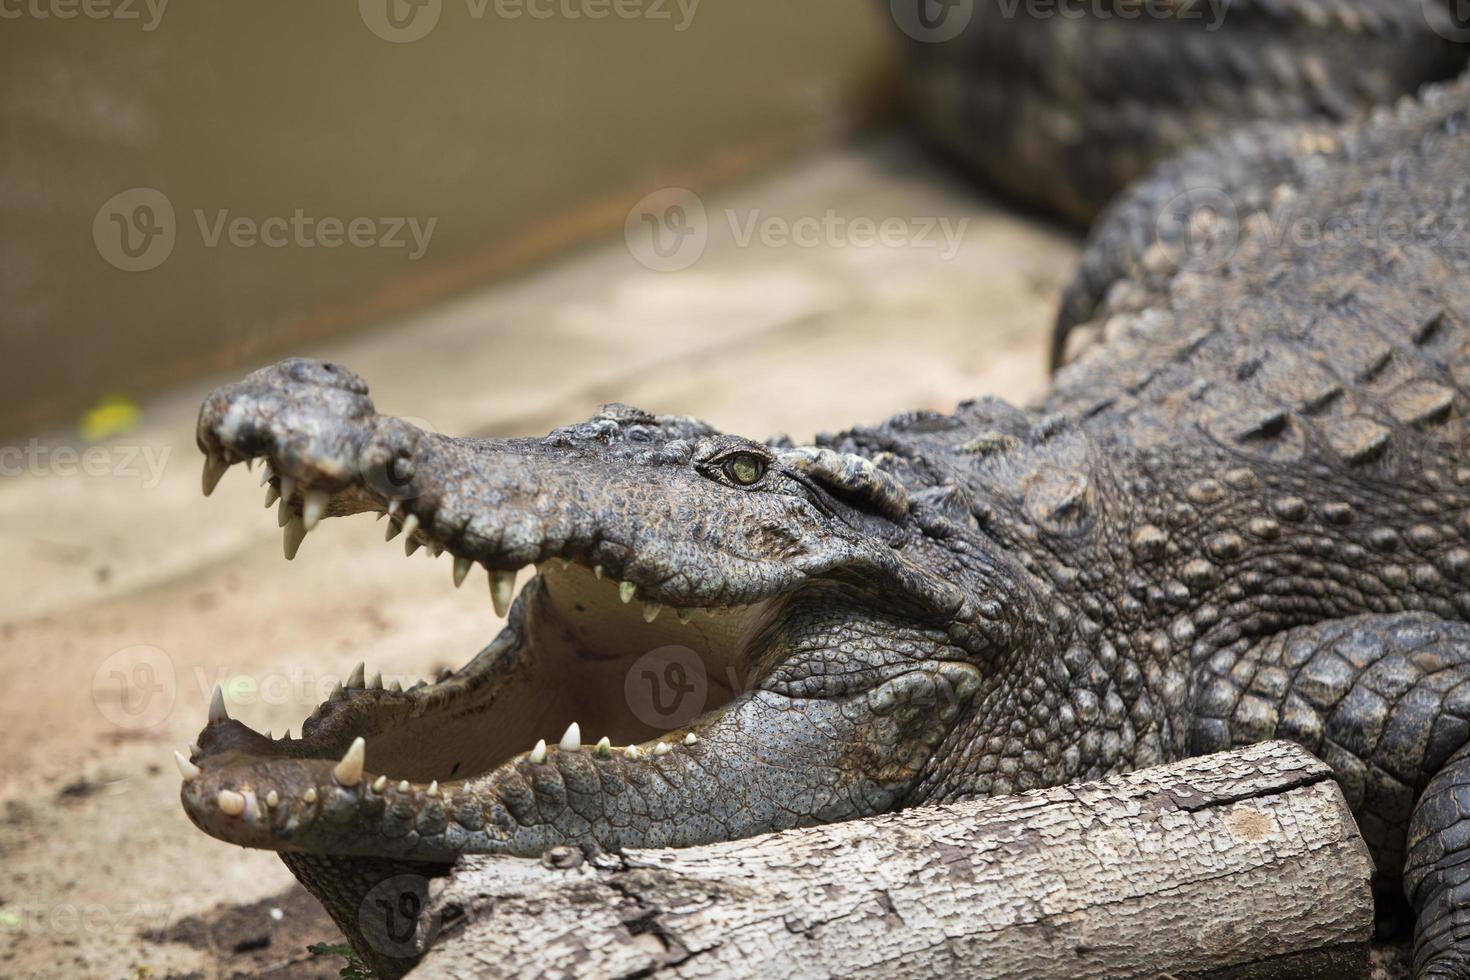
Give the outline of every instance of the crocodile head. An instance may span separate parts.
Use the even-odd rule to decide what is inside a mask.
[[[442,864],[468,852],[536,856],[558,845],[684,846],[878,813],[899,806],[959,722],[980,682],[978,636],[1002,627],[994,606],[962,591],[952,554],[921,527],[903,482],[862,456],[723,435],[702,422],[614,405],[543,438],[500,440],[447,437],[377,413],[361,378],[334,364],[296,359],[260,371],[207,397],[197,427],[207,494],[232,463],[265,459],[269,503],[278,498],[288,559],[319,520],[373,512],[407,548],[447,552],[455,585],[473,577],[508,621],[494,641],[455,672],[402,691],[357,668],[308,719],[299,738],[270,739],[231,719],[217,696],[191,757],[181,759],[183,805],[196,826],[225,841],[292,854]],[[516,572],[529,564],[536,573],[515,596]]]

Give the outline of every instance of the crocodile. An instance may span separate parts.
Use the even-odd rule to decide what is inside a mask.
[[[1458,78],[1342,122],[1269,120],[1217,135],[1194,157],[1170,157],[1133,182],[1099,219],[1075,289],[1081,342],[1034,406],[977,398],[947,414],[918,410],[800,444],[726,434],[701,421],[614,404],[542,438],[488,439],[442,435],[376,411],[365,380],[336,363],[291,358],[210,393],[197,421],[207,495],[232,465],[264,460],[267,506],[278,505],[287,559],[322,520],[374,513],[408,551],[448,552],[455,586],[479,568],[505,629],[462,667],[404,690],[357,666],[293,737],[272,738],[231,719],[218,691],[196,744],[179,757],[184,811],[202,831],[234,844],[276,850],[381,975],[405,973],[430,937],[396,934],[377,912],[418,908],[432,879],[466,853],[542,856],[560,846],[687,846],[937,803],[1065,784],[1278,737],[1298,742],[1331,766],[1373,855],[1382,918],[1412,917],[1416,976],[1470,977],[1470,429],[1470,78]],[[1193,201],[1200,169],[1216,178],[1207,216],[1152,211],[1149,202]]]

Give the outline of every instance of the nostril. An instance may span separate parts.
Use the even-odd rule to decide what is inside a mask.
[[[281,367],[290,380],[303,384],[340,389],[355,394],[365,395],[369,393],[365,381],[353,372],[335,363],[305,358],[294,358],[282,363]]]

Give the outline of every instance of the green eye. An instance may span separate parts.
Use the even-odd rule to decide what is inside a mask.
[[[755,484],[764,476],[766,469],[766,461],[751,453],[738,453],[730,457],[724,464],[723,469],[732,481],[740,485],[747,486]]]

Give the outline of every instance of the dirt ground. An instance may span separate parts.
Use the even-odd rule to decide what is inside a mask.
[[[482,589],[452,589],[447,560],[406,559],[371,520],[328,521],[306,541],[295,563],[282,560],[274,512],[262,510],[256,478],[235,467],[208,501],[201,497],[193,425],[201,395],[227,378],[214,378],[147,403],[141,427],[77,461],[62,436],[20,446],[30,472],[0,481],[0,543],[10,564],[0,598],[0,654],[9,684],[0,735],[0,975],[19,977],[331,977],[341,962],[307,953],[306,944],[337,939],[330,922],[272,854],[228,847],[194,830],[181,811],[172,752],[195,738],[215,683],[225,686],[230,714],[258,729],[293,730],[357,660],[407,684],[472,656],[500,626]],[[1023,400],[1042,389],[1045,342],[1055,299],[1077,257],[1074,237],[1010,214],[932,170],[900,143],[827,151],[763,182],[706,198],[710,243],[699,261],[678,272],[645,269],[622,239],[582,252],[534,273],[307,354],[340,360],[369,379],[378,408],[452,434],[530,434],[585,417],[605,400],[698,415],[729,431],[800,438],[912,408],[950,409],[960,398],[988,392]],[[841,229],[807,245],[763,230],[828,215],[907,222],[905,245],[867,245]],[[940,216],[964,222],[953,248],[923,224]]]

